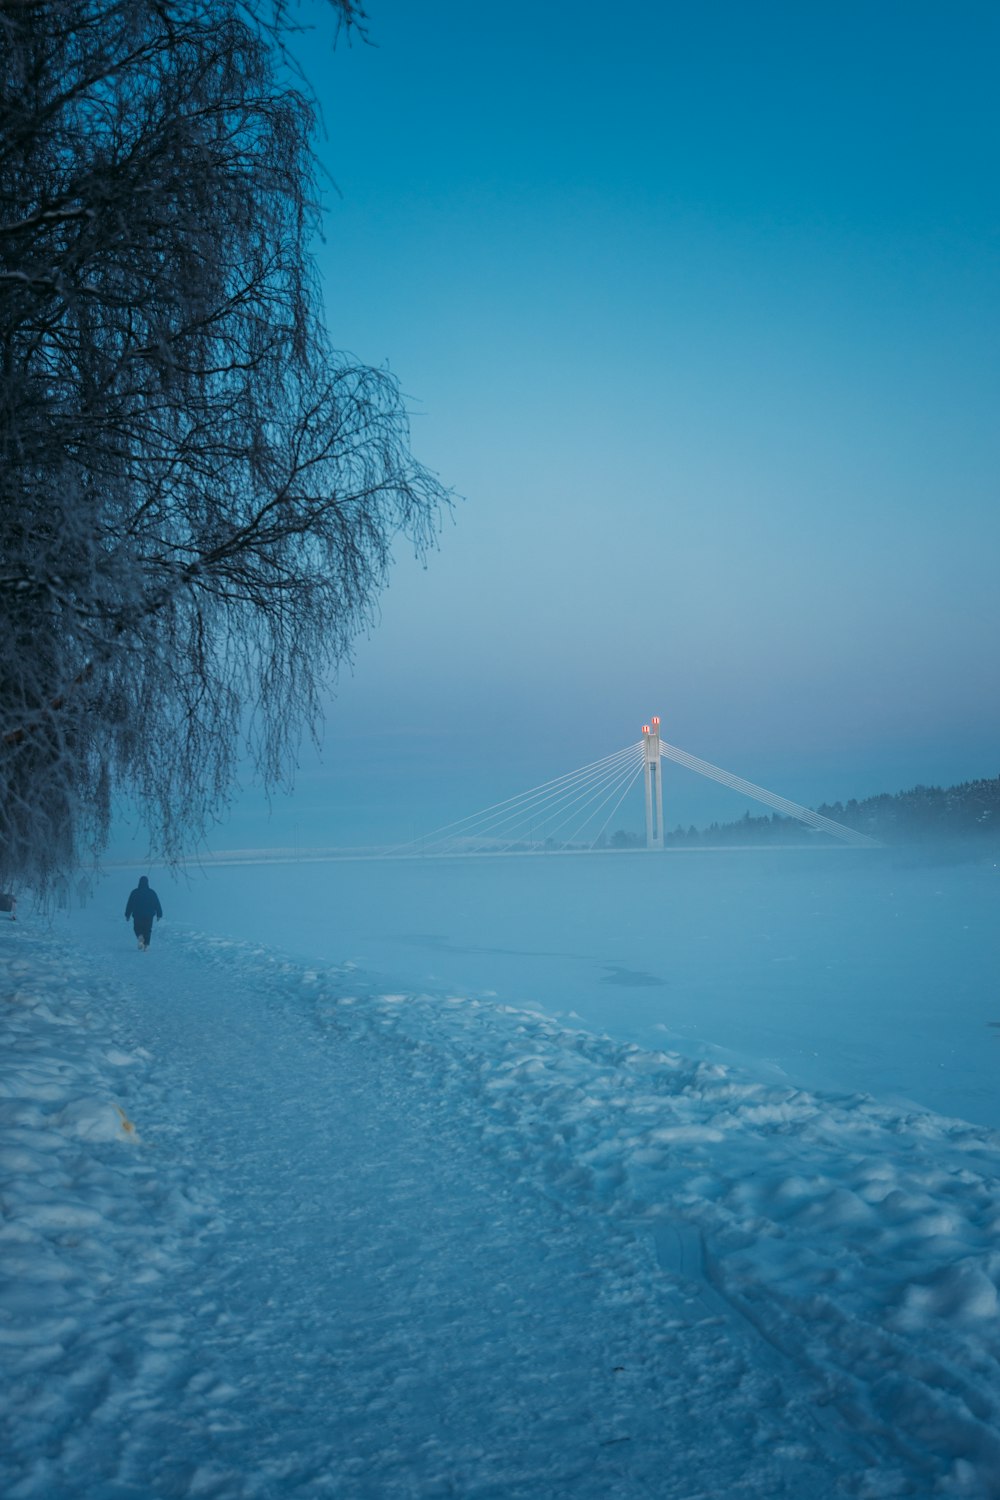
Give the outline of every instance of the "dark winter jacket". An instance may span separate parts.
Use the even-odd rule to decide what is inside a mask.
[[[130,893],[125,912],[126,919],[132,917],[141,922],[145,920],[151,921],[154,916],[158,919],[162,918],[162,909],[155,891],[150,888],[147,877],[141,877],[137,888]]]

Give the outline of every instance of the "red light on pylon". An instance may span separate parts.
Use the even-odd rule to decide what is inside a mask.
[[[652,725],[658,727],[660,723],[660,719],[658,715],[652,719]]]
[[[651,730],[649,724],[642,725],[642,733],[646,735],[650,734]]]

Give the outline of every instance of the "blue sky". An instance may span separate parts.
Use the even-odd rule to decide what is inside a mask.
[[[1000,772],[998,666],[998,68],[1000,11],[995,4],[757,3],[493,6],[461,0],[369,0],[370,47],[313,37],[302,52],[325,115],[324,159],[338,189],[328,191],[319,263],[334,343],[395,372],[411,400],[415,452],[462,495],[425,570],[401,547],[378,627],[331,700],[323,760],[304,753],[297,793],[263,822],[260,797],[248,791],[219,843],[267,841],[356,842],[455,817],[629,743],[652,712],[672,742],[803,803]],[[668,782],[668,822],[741,815],[745,804],[678,771]]]

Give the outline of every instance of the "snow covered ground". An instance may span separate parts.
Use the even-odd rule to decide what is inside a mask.
[[[1000,1140],[989,1120],[1000,1030],[992,968],[997,872],[987,863],[912,869],[847,863],[764,864],[713,864],[605,862],[510,862],[484,876],[464,862],[404,873],[381,866],[219,872],[185,890],[155,878],[168,916],[141,955],[120,916],[130,879],[104,885],[87,913],[0,923],[3,1045],[0,1062],[0,1492],[17,1500],[67,1496],[464,1496],[861,1497],[1000,1496]],[[974,1106],[943,1113],[933,1092]]]

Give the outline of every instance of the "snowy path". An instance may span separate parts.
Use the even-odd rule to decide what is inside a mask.
[[[157,1062],[126,1103],[153,1173],[176,1175],[196,1206],[190,1233],[153,1238],[131,1286],[109,1285],[78,1335],[14,1387],[11,1401],[22,1424],[1,1469],[7,1496],[243,1495],[750,1496],[833,1492],[807,1461],[809,1418],[802,1409],[787,1411],[772,1368],[756,1368],[746,1343],[690,1298],[657,1267],[651,1241],[568,1213],[483,1150],[474,1118],[447,1095],[429,1093],[402,1053],[367,1025],[319,1027],[298,993],[276,986],[274,963],[262,963],[257,979],[223,949],[206,975],[206,958],[163,929],[150,955],[122,955],[122,942],[96,944],[98,961],[135,970],[123,993],[132,1054],[143,1047]]]
[[[74,949],[29,929],[3,933],[12,1035],[0,1084],[0,1342],[5,1348],[0,1489],[13,1500],[192,1495],[231,1497],[609,1496],[704,1500],[997,1494],[997,1141],[987,1133],[927,1115],[903,1122],[863,1098],[834,1101],[744,1082],[719,1069],[569,1031],[543,1017],[461,997],[384,994],[351,970],[308,971],[263,949],[159,928],[150,954],[132,953],[122,924],[105,924]],[[117,1104],[138,1129],[124,1132]]]

